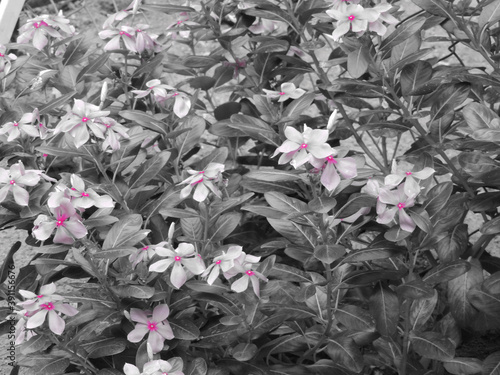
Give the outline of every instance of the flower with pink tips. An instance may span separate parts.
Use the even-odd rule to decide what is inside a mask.
[[[29,192],[23,187],[28,186],[33,186],[37,185],[40,179],[41,171],[36,172],[30,170],[26,171],[22,162],[20,160],[17,164],[13,164],[8,171],[4,168],[0,168],[0,186],[5,185],[0,188],[0,203],[4,201],[10,191],[12,192],[15,202],[22,206],[28,206],[29,202]]]
[[[170,280],[173,286],[177,288],[181,288],[190,276],[202,274],[206,268],[202,259],[196,254],[194,246],[188,243],[180,243],[177,248],[173,250],[167,247],[156,247],[155,251],[160,257],[167,258],[158,261],[149,266],[149,271],[153,272],[164,273],[172,264],[173,266],[170,277]]]
[[[286,82],[281,85],[280,91],[276,91],[264,89],[263,90],[266,94],[266,96],[272,99],[278,99],[278,102],[283,102],[289,99],[297,99],[304,95],[306,91],[300,88],[298,88],[292,83]]]
[[[158,79],[154,79],[146,82],[146,90],[132,90],[131,92],[135,94],[137,98],[141,98],[145,97],[151,93],[152,93],[156,101],[162,100],[168,96],[167,90],[174,90],[174,88],[168,85],[164,84]]]
[[[202,275],[202,277],[206,277],[208,274],[207,284],[212,285],[220,274],[220,271],[227,272],[234,267],[234,261],[242,255],[243,251],[241,246],[230,246],[225,254],[223,250],[221,255],[214,258],[212,264],[206,269]]]
[[[136,49],[138,53],[142,53],[146,51],[150,53],[155,52],[160,52],[161,47],[156,41],[158,35],[150,33],[146,30],[150,28],[150,26],[146,24],[138,24],[135,31],[136,33]]]
[[[114,151],[120,149],[120,139],[129,139],[128,130],[125,126],[122,125],[112,118],[108,117],[100,117],[95,120],[95,125],[100,128],[101,132],[104,134],[105,138],[102,144],[103,151],[107,150],[109,146]]]
[[[404,230],[411,233],[417,228],[415,223],[405,210],[415,205],[414,197],[406,196],[404,184],[400,184],[396,190],[390,190],[381,189],[379,193],[379,201],[383,204],[393,206],[385,209],[383,212],[378,214],[377,222],[381,224],[388,224],[394,221],[396,213],[398,213],[399,226]]]
[[[148,335],[148,342],[152,349],[153,353],[159,353],[163,348],[165,340],[170,340],[174,338],[174,335],[170,325],[167,320],[170,312],[168,305],[164,304],[160,304],[154,308],[153,312],[141,310],[133,307],[130,311],[130,317],[132,321],[137,322],[136,326],[127,336],[128,341],[135,343],[140,342],[147,333]]]
[[[36,119],[36,113],[26,113],[22,115],[21,120],[5,123],[0,129],[0,135],[8,134],[7,142],[10,142],[18,138],[23,134],[33,137],[39,137],[39,132],[34,123]]]
[[[357,32],[366,32],[369,22],[374,22],[379,18],[380,14],[378,11],[372,8],[364,8],[358,4],[351,4],[341,3],[336,9],[332,9],[325,11],[328,15],[337,21],[337,25],[332,34],[332,38],[337,41],[344,35],[350,31]]]
[[[345,179],[351,179],[357,176],[357,167],[354,158],[348,157],[344,158],[340,156],[347,154],[346,152],[338,153],[335,149],[333,154],[321,159],[315,158],[313,155],[310,159],[310,163],[319,170],[322,170],[321,181],[322,185],[329,191],[333,191],[340,184],[340,175]]]
[[[104,140],[105,137],[101,129],[97,126],[95,122],[99,117],[108,116],[110,112],[108,111],[101,111],[98,106],[85,102],[76,98],[71,112],[67,113],[61,120],[54,130],[54,134],[65,133],[66,137],[70,136],[72,139],[77,149],[89,141],[90,135],[88,129],[90,128],[95,136]]]
[[[31,39],[33,42],[33,46],[39,50],[43,50],[47,45],[49,41],[48,36],[58,39],[61,39],[65,36],[69,36],[74,33],[74,29],[69,24],[69,20],[61,15],[53,16],[55,15],[42,15],[32,19],[28,19],[25,25],[22,26],[19,30],[19,35],[16,42],[21,44],[28,43]]]
[[[53,243],[73,244],[75,239],[84,238],[87,234],[87,230],[85,226],[81,221],[81,217],[76,212],[76,210],[68,198],[61,198],[58,207],[49,207],[55,218],[51,218],[45,215],[39,215],[34,222],[34,227],[32,233],[37,240],[44,241],[48,239],[52,234],[52,233],[56,228],[56,233],[53,239]]]
[[[34,331],[26,329],[26,325],[27,321],[33,314],[37,312],[37,310],[33,311],[28,311],[24,309],[17,312],[18,318],[15,328],[15,345],[19,345],[28,340],[32,337],[37,335]]]
[[[220,193],[213,183],[219,181],[220,175],[224,170],[224,165],[220,163],[209,163],[203,171],[187,170],[190,175],[192,175],[179,184],[189,184],[181,190],[180,198],[185,198],[190,195],[194,188],[194,192],[193,199],[199,202],[204,201],[211,190],[216,196],[220,196]]]
[[[153,258],[153,257],[156,253],[155,251],[156,247],[162,247],[168,245],[168,242],[164,241],[161,242],[155,245],[148,245],[144,246],[135,253],[134,253],[129,256],[129,260],[132,264],[132,268],[135,269],[138,264],[142,262],[145,262]]]
[[[162,360],[155,360],[148,362],[144,364],[142,374],[137,367],[131,364],[127,363],[124,365],[123,372],[127,375],[185,375],[182,371],[183,363],[181,358],[175,358],[179,360],[174,361],[172,358],[168,361]],[[173,364],[169,363],[173,361]]]
[[[420,192],[421,188],[417,180],[424,180],[432,176],[435,170],[429,167],[426,167],[419,171],[413,171],[414,166],[413,164],[402,161],[399,164],[393,159],[391,174],[386,176],[384,182],[386,186],[393,187],[397,186],[405,180],[404,188],[405,190],[405,194],[409,197],[416,197]]]
[[[283,153],[278,161],[279,164],[284,164],[289,162],[295,169],[309,161],[311,156],[321,160],[335,153],[333,148],[327,143],[329,132],[325,129],[312,129],[304,125],[304,132],[302,133],[290,126],[286,127],[284,132],[287,139],[281,146],[277,148],[273,156],[274,157],[280,153]]]
[[[56,290],[56,284],[53,283],[42,286],[38,295],[32,292],[24,290],[20,290],[19,293],[26,298],[30,298],[32,299],[18,304],[21,305],[29,312],[25,328],[28,329],[33,329],[42,325],[45,321],[47,316],[50,330],[55,334],[60,335],[63,333],[65,326],[65,322],[58,313],[62,313],[68,316],[73,316],[77,314],[78,310],[72,306],[61,302],[64,298],[61,296],[54,294]]]
[[[239,274],[243,274],[243,276],[231,285],[231,289],[236,292],[240,293],[246,290],[250,280],[255,294],[260,298],[260,288],[259,279],[266,282],[269,280],[260,273],[252,269],[252,267],[256,267],[261,258],[248,254],[242,251],[238,258],[234,259],[234,263],[233,267],[223,273],[225,278],[229,280],[233,277]]]
[[[7,47],[4,45],[0,44],[0,73],[8,74],[11,68],[11,61],[13,61],[17,59],[16,55],[12,53],[7,54]]]

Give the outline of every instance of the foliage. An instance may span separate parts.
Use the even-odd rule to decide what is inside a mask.
[[[27,229],[26,243],[35,248],[31,262],[19,270],[15,284],[17,325],[15,337],[8,337],[19,349],[18,364],[42,374],[341,374],[361,373],[410,374],[500,374],[500,347],[467,355],[467,336],[497,335],[500,328],[500,261],[485,249],[500,232],[499,106],[500,84],[498,28],[500,0],[485,1],[473,6],[470,1],[412,0],[422,11],[402,20],[397,2],[298,0],[270,0],[143,3],[135,0],[128,7],[109,16],[97,41],[78,34],[62,14],[37,16],[22,27],[17,43],[0,47],[0,74],[3,95],[0,116],[0,228]],[[146,18],[148,12],[161,12],[176,20],[158,35],[150,33]],[[19,247],[16,243],[2,265],[0,297],[9,301],[8,270]],[[466,67],[455,50],[462,43],[483,58],[484,66]],[[422,43],[437,42],[451,53],[441,58],[434,57]],[[483,222],[477,232],[468,227],[467,217],[478,215]],[[8,334],[9,309],[3,309],[2,333]],[[447,37],[431,37],[434,28],[444,29]],[[454,57],[461,65],[448,63]]]

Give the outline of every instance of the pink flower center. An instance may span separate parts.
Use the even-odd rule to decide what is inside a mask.
[[[223,261],[220,260],[217,260],[215,263],[218,265],[219,264]]]
[[[90,195],[88,194],[89,193],[83,192],[81,194],[82,197],[87,197]]]
[[[197,184],[202,182],[203,180],[203,178],[199,180],[192,183],[191,185],[193,186]]]
[[[406,174],[407,176],[412,175],[412,172],[406,172]]]
[[[58,226],[63,226],[63,221],[62,220],[58,220],[56,223],[57,226],[60,227]]]
[[[354,15],[350,15],[348,18],[348,20],[352,21],[356,18],[355,17]]]
[[[173,94],[173,96],[176,96],[180,94],[176,92],[176,93]]]
[[[337,161],[332,157],[334,156],[328,156],[327,159],[328,163],[338,164],[337,163]]]
[[[119,34],[122,35],[127,34],[123,31],[120,31]]]
[[[400,202],[401,203],[398,203],[397,207],[398,207],[400,211],[402,209],[405,208],[405,203]]]
[[[200,171],[199,174],[204,174],[206,172],[204,171]]]
[[[37,298],[42,298],[44,296],[42,295],[37,295]]]
[[[13,126],[17,127],[18,126],[20,125],[16,122],[12,124],[14,125]]]
[[[15,180],[11,180],[8,182],[12,185],[16,184],[15,183]]]
[[[73,187],[72,186],[71,190],[76,191],[77,189]]]
[[[141,29],[137,29],[136,32],[142,32],[142,30]]]
[[[43,154],[43,157],[47,157],[49,155],[47,154]]]
[[[42,309],[49,310],[49,311],[54,309],[54,305],[50,302],[46,304],[42,304],[40,305]]]
[[[36,22],[34,23],[33,24],[34,28],[38,29],[40,26],[40,24]]]
[[[146,246],[142,248],[142,251],[147,251],[149,248],[149,246]]]
[[[44,126],[43,123],[39,123],[39,127],[43,127]]]
[[[246,274],[249,276],[251,276],[255,273],[251,270],[247,270],[249,271],[246,271]]]
[[[56,226],[58,227],[60,226],[64,226],[64,222],[67,218],[67,216],[65,215],[61,215],[63,216],[58,217],[56,222]]]
[[[148,329],[151,331],[156,331],[157,329],[157,324],[156,322],[152,322],[148,321]]]
[[[0,57],[4,57],[4,54],[0,53]]]
[[[110,124],[105,124],[106,128],[109,128],[113,125]]]
[[[307,148],[308,145],[304,143],[300,145],[300,148],[303,149]]]
[[[174,257],[175,261],[181,261],[181,257],[180,256],[176,256]]]
[[[89,119],[86,117],[82,117],[82,122],[86,123]]]
[[[285,92],[280,92],[279,95],[285,95]]]
[[[177,25],[179,25],[183,22],[180,20],[179,20],[177,21]]]

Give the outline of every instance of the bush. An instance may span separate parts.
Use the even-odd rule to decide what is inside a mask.
[[[471,1],[413,0],[422,10],[404,19],[396,4],[369,1],[275,0],[143,4],[136,1],[108,17],[97,41],[80,35],[62,14],[36,16],[21,27],[17,43],[0,47],[0,70],[3,94],[1,116],[0,227],[28,230],[27,244],[35,247],[32,260],[13,279],[13,256],[21,244],[14,244],[1,269],[2,295],[11,308],[2,309],[3,331],[19,354],[11,374],[26,366],[38,374],[331,374],[499,374],[500,350],[497,339],[500,326],[500,262],[488,246],[500,231],[499,94],[498,38],[499,0],[471,5]],[[176,20],[157,36],[148,31],[147,13],[173,14]],[[484,66],[465,66],[455,48],[462,43],[484,59]],[[449,50],[449,55],[432,58],[429,41]],[[479,230],[468,228],[473,215],[480,217]],[[430,36],[439,27],[447,36]],[[15,333],[8,327],[13,318],[17,321]],[[482,348],[471,344],[482,338]]]

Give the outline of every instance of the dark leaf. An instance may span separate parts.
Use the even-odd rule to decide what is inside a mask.
[[[399,301],[395,292],[386,287],[379,285],[371,296],[369,304],[372,314],[375,320],[375,324],[378,332],[383,336],[391,336],[395,334],[397,330],[397,326],[399,315]]]

